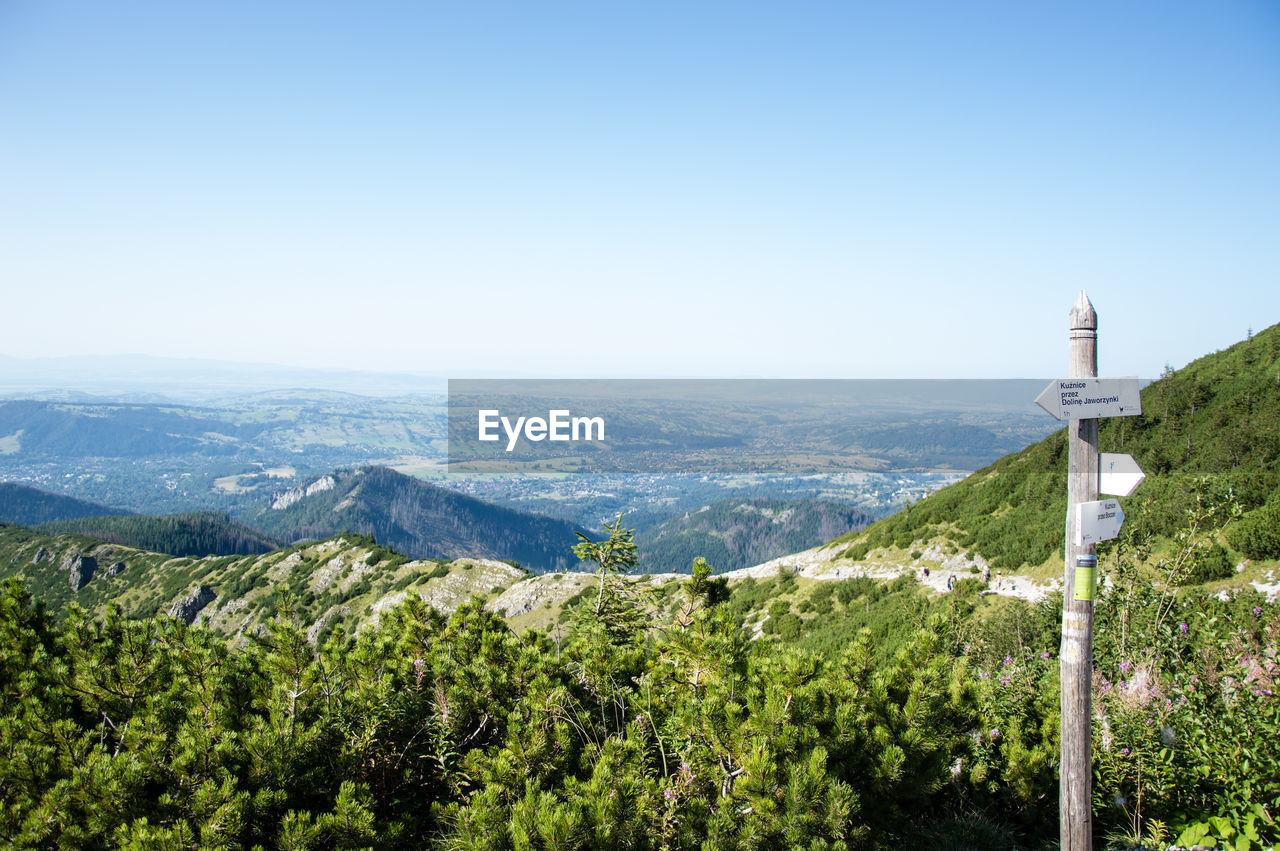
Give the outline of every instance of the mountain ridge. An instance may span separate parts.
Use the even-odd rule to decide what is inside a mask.
[[[273,495],[267,503],[242,514],[236,519],[288,543],[328,537],[347,529],[372,536],[378,543],[416,558],[448,558],[471,557],[514,560],[536,572],[564,570],[572,566],[570,549],[576,541],[576,528],[570,522],[499,506],[376,465],[335,471]]]
[[[35,525],[48,522],[109,515],[127,515],[132,512],[99,503],[55,493],[17,482],[0,481],[0,521],[22,525]]]
[[[261,554],[280,547],[280,542],[256,530],[234,521],[223,512],[202,511],[170,515],[151,516],[145,515],[106,516],[70,519],[40,524],[37,530],[54,534],[69,533],[174,556],[217,556]]]

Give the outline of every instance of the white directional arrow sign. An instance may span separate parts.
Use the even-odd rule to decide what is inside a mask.
[[[1057,379],[1051,382],[1035,401],[1043,409],[1057,419],[1091,419],[1120,416],[1133,416],[1141,414],[1139,380],[1135,377],[1117,378],[1081,378]]]
[[[1100,501],[1080,503],[1076,507],[1078,513],[1077,534],[1077,543],[1081,546],[1117,537],[1125,517],[1117,499],[1109,499]]]
[[[1141,482],[1145,480],[1145,475],[1131,456],[1126,454],[1101,453],[1099,461],[1100,476],[1098,489],[1100,493],[1124,497],[1130,496]]]

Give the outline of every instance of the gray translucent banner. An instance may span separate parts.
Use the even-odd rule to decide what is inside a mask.
[[[975,470],[1044,436],[1060,426],[1033,404],[1047,380],[646,380],[558,380],[450,379],[448,405],[448,472],[553,475],[583,473],[808,475],[837,472],[915,469]]]

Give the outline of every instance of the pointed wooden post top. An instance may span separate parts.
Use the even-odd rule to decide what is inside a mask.
[[[1082,288],[1069,314],[1070,330],[1097,330],[1097,314],[1085,291]]]

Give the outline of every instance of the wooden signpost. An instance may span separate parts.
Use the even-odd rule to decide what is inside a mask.
[[[1100,470],[1098,446],[1098,417],[1139,415],[1141,410],[1137,379],[1097,379],[1097,314],[1083,289],[1069,313],[1069,378],[1052,382],[1036,401],[1045,410],[1060,419],[1068,419],[1068,503],[1065,538],[1063,618],[1060,651],[1061,711],[1060,802],[1060,846],[1063,851],[1092,851],[1091,786],[1091,706],[1093,605],[1097,579],[1095,542],[1117,535],[1124,516],[1115,500],[1098,501]],[[1120,462],[1130,479],[1135,474]]]
[[[1139,380],[1135,377],[1103,379],[1087,377],[1075,377],[1052,381],[1036,400],[1036,404],[1058,419],[1070,419],[1101,418],[1130,415],[1140,411]]]

